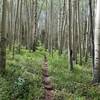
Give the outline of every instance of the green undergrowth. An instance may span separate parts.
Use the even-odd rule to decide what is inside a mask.
[[[83,66],[77,65],[74,64],[74,71],[70,72],[68,63],[67,56],[63,55],[59,56],[57,51],[54,51],[53,55],[48,54],[42,47],[38,47],[36,51],[37,52],[32,53],[31,51],[23,49],[21,50],[20,54],[16,53],[14,59],[12,57],[12,51],[11,53],[8,49],[7,52],[7,62],[6,71],[4,75],[0,76],[0,100],[42,100],[43,94],[42,75],[42,68],[44,60],[44,54],[46,54],[48,59],[49,73],[51,79],[54,87],[54,90],[55,100],[100,100],[100,86],[95,85],[91,85],[92,75],[92,69],[89,63],[85,63]]]

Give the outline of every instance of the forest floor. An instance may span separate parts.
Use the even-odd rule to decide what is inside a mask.
[[[31,54],[28,50],[22,49],[20,54],[19,55],[16,51],[15,57],[16,58],[12,59],[12,54],[8,49],[7,52],[7,62],[6,73],[2,76],[0,76],[0,100],[42,100],[43,93],[42,74],[42,67],[44,59],[43,56],[45,52],[45,50],[41,47],[39,47],[36,52],[32,53]],[[91,85],[90,82],[92,79],[92,69],[90,63],[89,65],[90,62],[83,64],[83,66],[77,65],[74,66],[74,71],[72,72],[69,71],[67,57],[66,57],[63,55],[59,56],[57,52],[54,52],[53,57],[47,53],[46,52],[48,59],[49,73],[50,77],[51,77],[54,88],[55,93],[55,100],[100,100],[100,86],[98,85]]]

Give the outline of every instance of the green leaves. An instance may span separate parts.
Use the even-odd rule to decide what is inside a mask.
[[[15,80],[15,84],[18,86],[23,86],[23,85],[25,82],[26,81],[22,78],[20,76],[16,82]]]
[[[2,77],[0,75],[0,99],[5,100],[10,100],[14,98],[17,98],[17,100],[41,100],[42,97],[44,92],[43,93],[42,78],[42,67],[44,59],[44,54],[46,54],[48,59],[49,67],[48,65],[50,78],[51,78],[55,89],[55,100],[99,100],[100,96],[100,86],[94,86],[89,84],[89,80],[90,82],[92,77],[90,63],[89,61],[87,64],[83,64],[83,66],[77,65],[74,66],[74,71],[72,72],[69,71],[68,61],[67,56],[63,55],[59,56],[59,55],[58,51],[53,51],[53,56],[46,52],[43,46],[41,44],[34,53],[30,52],[27,50],[23,49],[21,50],[21,54],[15,54],[15,59],[12,59],[11,53],[8,50],[7,60],[7,70],[6,74]]]

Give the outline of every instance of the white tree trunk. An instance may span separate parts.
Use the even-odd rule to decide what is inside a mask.
[[[94,41],[95,47],[95,60],[94,73],[94,82],[100,82],[100,0],[97,0],[97,6],[96,11],[95,24],[95,37]]]

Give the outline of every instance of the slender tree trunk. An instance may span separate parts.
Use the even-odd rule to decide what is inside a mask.
[[[13,57],[14,59],[15,51],[15,45],[16,39],[17,27],[18,18],[18,14],[19,10],[18,12],[19,6],[19,0],[18,0],[17,5],[16,13],[15,24],[14,28],[15,27],[14,29],[13,38]]]
[[[79,57],[80,59],[79,64],[82,65],[82,56],[81,43],[81,36],[80,23],[80,1],[77,1],[77,9],[78,13],[77,11],[78,17],[77,15],[78,21],[78,28],[77,26],[78,30],[79,42]]]
[[[38,24],[37,20],[38,22],[37,17],[37,0],[35,0],[35,27],[34,38],[33,47],[33,51],[37,50],[36,49],[37,37],[37,22]]]
[[[92,65],[93,63],[93,69],[94,67],[94,39],[93,26],[93,19],[92,15],[93,17],[92,11],[93,13],[92,8],[92,2],[93,1],[89,0],[89,4],[90,12],[90,32],[92,40],[92,63],[93,61]]]
[[[94,65],[95,63],[94,70],[94,82],[100,82],[100,0],[97,0],[97,6],[96,11],[95,24],[95,36],[94,40],[95,48],[95,62]]]
[[[72,14],[71,5],[71,0],[69,0],[69,56],[70,68],[71,72],[73,69],[73,57],[72,44],[72,38],[71,25],[71,18]]]
[[[46,3],[46,12],[45,25],[45,49],[48,49],[48,29],[47,25],[48,21],[48,6],[47,8],[48,4],[47,0],[45,1]]]
[[[2,22],[1,26],[2,24],[1,29],[1,34],[0,47],[0,73],[4,72],[5,71],[6,63],[6,37],[5,39],[6,31],[6,0],[3,0],[3,4],[2,8],[3,6],[2,13]]]

